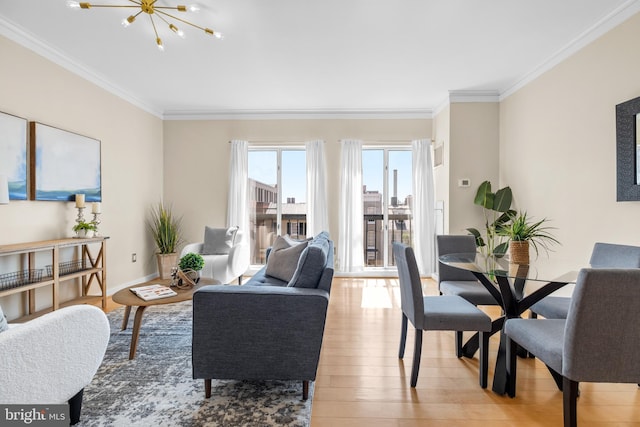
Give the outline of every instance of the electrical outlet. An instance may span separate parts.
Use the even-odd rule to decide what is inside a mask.
[[[137,261],[137,257],[136,253],[132,253],[131,258],[131,262],[134,263]]]

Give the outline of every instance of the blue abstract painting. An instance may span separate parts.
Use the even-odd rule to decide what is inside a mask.
[[[101,162],[100,141],[98,140],[35,122],[31,122],[30,134],[31,148],[31,155],[35,157],[32,163],[31,174],[32,198],[36,200],[63,201],[71,201],[75,199],[75,194],[85,194],[85,202],[96,202],[101,201]]]
[[[27,200],[27,120],[16,116],[0,112],[0,174],[7,176],[9,184],[9,196],[10,200]]]

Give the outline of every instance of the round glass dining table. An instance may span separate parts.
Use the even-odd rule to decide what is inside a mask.
[[[510,262],[508,255],[501,257],[489,256],[478,253],[454,253],[440,256],[438,261],[448,266],[468,271],[474,275],[483,286],[487,289],[502,308],[501,316],[492,321],[492,334],[500,331],[500,344],[496,360],[492,390],[499,394],[507,394],[508,376],[506,369],[506,342],[503,330],[505,319],[519,317],[534,304],[550,294],[567,285],[575,282],[579,271],[570,271],[560,276],[553,276],[545,272],[544,265],[544,260],[535,260],[527,264],[515,264]],[[467,357],[473,357],[478,348],[478,337],[476,333],[463,347],[463,355]],[[531,292],[526,292],[528,287],[535,289]]]

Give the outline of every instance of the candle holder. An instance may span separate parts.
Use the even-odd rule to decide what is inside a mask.
[[[100,213],[93,212],[93,220],[91,221],[92,223],[95,227],[94,236],[100,236],[98,228],[98,226],[101,222],[99,219]]]
[[[77,223],[80,223],[85,221],[83,211],[86,208],[84,207],[77,207],[78,211],[77,217],[76,220]]]

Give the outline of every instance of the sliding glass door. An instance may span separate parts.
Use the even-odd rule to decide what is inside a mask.
[[[363,183],[363,214],[365,263],[366,267],[389,267],[395,265],[392,250],[392,242],[399,241],[411,245],[412,241],[412,214],[411,210],[412,194],[412,154],[410,149],[386,148],[365,148],[362,153]]]
[[[306,152],[302,149],[288,148],[270,148],[250,149],[248,154],[249,184],[249,191],[251,264],[256,265],[264,264],[266,260],[266,249],[271,246],[277,235],[289,234],[294,239],[306,239],[306,214],[307,210],[306,195]]]

